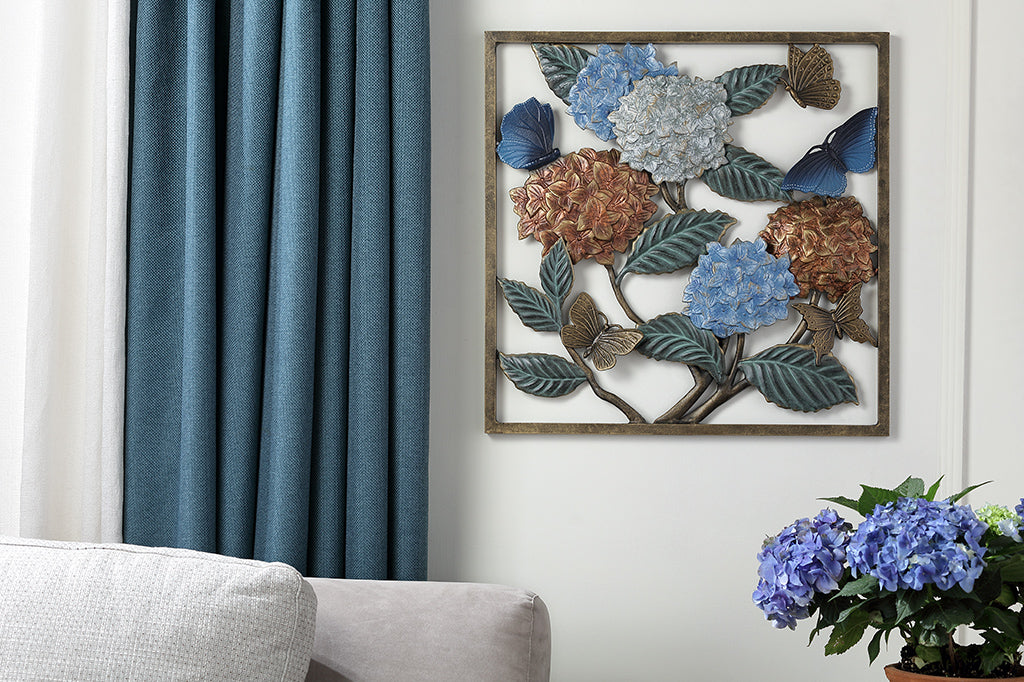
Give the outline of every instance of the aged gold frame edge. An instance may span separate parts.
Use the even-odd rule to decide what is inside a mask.
[[[485,286],[485,366],[484,427],[487,434],[724,435],[843,436],[890,436],[890,275],[889,271],[890,149],[890,33],[883,32],[634,32],[488,31],[484,33],[485,93]],[[877,190],[878,215],[876,221],[878,248],[878,368],[877,422],[869,425],[821,424],[651,424],[542,422],[499,422],[496,417],[497,346],[496,223],[496,156],[492,148],[497,129],[496,90],[496,47],[503,43],[566,42],[593,44],[633,42],[639,40],[654,43],[827,43],[873,43],[877,49],[878,83]]]

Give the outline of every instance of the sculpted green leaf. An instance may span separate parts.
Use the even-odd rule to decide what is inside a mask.
[[[688,317],[679,313],[668,313],[655,318],[639,326],[638,330],[643,333],[643,338],[637,348],[640,353],[655,360],[664,360],[678,362],[696,366],[709,372],[720,382],[724,379],[724,356],[715,336],[711,332],[696,327]]]
[[[563,324],[564,320],[562,315],[563,303],[573,287],[574,277],[572,263],[564,241],[560,239],[541,260],[540,277],[543,290],[554,304],[558,318],[559,324]]]
[[[576,80],[579,72],[586,64],[592,53],[574,45],[564,44],[544,44],[534,43],[532,47],[535,53],[546,81],[552,91],[567,104],[569,92]]]
[[[742,201],[791,201],[791,195],[781,188],[785,175],[782,171],[761,157],[740,147],[726,144],[725,147],[727,163],[717,168],[705,171],[702,178],[713,191],[725,197]]]
[[[847,402],[857,403],[856,389],[852,379],[843,366],[832,356],[823,357],[820,365],[815,365],[815,352],[809,345],[785,344],[772,347],[740,362],[739,367],[746,377],[762,394],[766,399],[784,408],[807,412],[813,412]]]
[[[506,300],[511,308],[520,318],[523,324],[537,331],[559,332],[561,327],[559,311],[556,310],[550,298],[543,293],[531,287],[520,281],[499,278],[499,282]]]
[[[775,91],[779,80],[785,70],[783,65],[758,64],[738,68],[730,70],[715,78],[715,82],[721,83],[725,88],[728,96],[726,103],[733,115],[741,115],[746,114],[764,105]]]
[[[672,272],[694,264],[700,256],[706,253],[706,243],[720,239],[727,228],[735,223],[736,219],[721,211],[687,210],[682,212],[669,215],[645,230],[637,239],[618,276],[619,282],[627,273],[646,274],[659,274]]]
[[[499,353],[500,366],[508,379],[514,383],[517,388],[527,393],[541,397],[557,397],[569,394],[581,384],[586,382],[586,377],[582,369],[564,358],[555,355],[534,353],[530,354],[508,355]]]

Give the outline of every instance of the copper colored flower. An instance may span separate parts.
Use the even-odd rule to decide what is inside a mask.
[[[510,190],[515,212],[520,216],[519,229],[520,240],[532,236],[544,245],[544,255],[560,238],[564,239],[573,263],[589,257],[605,265],[613,264],[614,252],[623,252],[640,233],[658,207],[648,198],[659,192],[647,173],[635,170],[619,162],[619,152],[615,150],[601,151],[584,149],[569,154],[531,174],[523,187]]]
[[[812,289],[825,293],[831,302],[835,302],[857,283],[869,281],[876,273],[870,257],[878,248],[870,242],[873,231],[869,222],[863,215],[862,205],[853,197],[815,197],[810,200],[792,203],[779,209],[769,216],[768,226],[758,234],[767,244],[768,252],[778,257],[789,254],[791,263],[790,268],[800,289],[799,296],[806,297]]]

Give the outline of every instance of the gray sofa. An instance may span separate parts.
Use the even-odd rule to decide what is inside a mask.
[[[176,549],[52,542],[0,537],[0,680],[230,680],[290,682],[447,681],[542,682],[550,678],[550,625],[546,606],[535,594],[515,588],[484,584],[304,579],[290,567]]]

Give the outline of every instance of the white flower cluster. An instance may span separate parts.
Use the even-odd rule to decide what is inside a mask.
[[[727,162],[724,144],[733,140],[726,130],[731,121],[731,111],[725,103],[727,92],[721,83],[683,76],[653,76],[637,81],[632,92],[620,98],[620,107],[607,115],[613,124],[617,141],[623,150],[621,160],[637,170],[648,170],[655,182],[680,181],[700,176],[705,170],[717,168]]]

